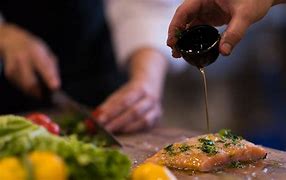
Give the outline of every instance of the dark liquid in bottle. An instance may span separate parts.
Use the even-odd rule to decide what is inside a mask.
[[[217,30],[217,29],[207,25],[199,25],[201,26],[196,26],[191,28],[184,31],[183,31],[181,36],[178,40],[176,46],[177,50],[181,53],[182,57],[190,64],[195,66],[199,68],[202,68],[214,62],[217,58],[219,54],[219,46],[220,36]]]

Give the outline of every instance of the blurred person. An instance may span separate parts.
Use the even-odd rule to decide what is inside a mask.
[[[100,112],[98,116],[99,121],[110,131],[117,132],[132,132],[153,126],[155,122],[161,115],[161,100],[163,83],[168,64],[169,50],[164,44],[166,36],[165,32],[172,14],[177,4],[175,0],[150,0],[146,1],[136,0],[78,0],[54,2],[50,1],[38,1],[34,0],[24,1],[9,0],[0,2],[0,12],[2,16],[2,21],[0,25],[0,53],[3,65],[3,70],[0,76],[0,114],[31,110],[49,106],[46,102],[37,99],[41,94],[39,79],[40,77],[51,91],[63,89],[71,96],[80,102],[96,108],[96,112]]]

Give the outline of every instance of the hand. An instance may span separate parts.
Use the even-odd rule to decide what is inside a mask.
[[[99,106],[96,113],[99,120],[109,131],[116,132],[132,132],[152,127],[162,114],[160,98],[161,100],[162,88],[165,74],[167,67],[167,61],[160,53],[153,49],[149,48],[146,48],[136,51],[130,59],[129,65],[130,69],[130,81],[111,95],[103,104]]]
[[[39,75],[51,90],[57,89],[60,85],[60,80],[58,72],[57,63],[55,56],[51,53],[46,45],[41,40],[37,38],[25,31],[16,26],[7,24],[2,24],[0,27],[0,53],[3,58],[5,76],[11,81],[19,87],[26,93],[35,96],[39,97],[41,93],[37,76],[38,73]]]
[[[128,132],[132,132],[146,128],[152,127],[157,119],[162,115],[160,99],[154,93],[151,86],[142,82],[135,81],[131,81],[125,85],[106,100],[97,110],[98,118],[103,125],[110,131],[115,132],[122,132],[126,133]]]
[[[226,24],[228,24],[227,28],[222,37],[220,44],[220,52],[224,55],[229,55],[234,47],[241,39],[250,25],[256,22],[265,16],[268,11],[273,4],[278,3],[271,0],[186,0],[183,4],[179,6],[170,24],[169,28],[167,44],[173,49],[173,56],[177,58],[181,55],[176,51],[174,47],[177,40],[175,36],[177,30],[185,29],[187,25],[192,26],[202,24],[207,24],[215,26],[220,26]]]

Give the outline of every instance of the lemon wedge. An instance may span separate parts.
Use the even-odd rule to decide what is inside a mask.
[[[57,155],[51,152],[39,151],[35,151],[28,155],[29,160],[30,160],[34,170],[35,179],[38,180],[66,180],[68,179],[67,174],[67,168],[63,160]]]
[[[165,167],[152,163],[145,163],[138,166],[138,167],[133,170],[131,179],[134,180],[177,180],[177,178],[171,173],[172,172]]]
[[[24,168],[19,160],[15,157],[8,157],[1,160],[0,161],[0,179],[3,180],[25,180],[27,176],[27,175]]]

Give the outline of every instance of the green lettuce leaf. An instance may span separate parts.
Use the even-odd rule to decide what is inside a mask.
[[[79,141],[75,135],[68,137],[61,137],[50,134],[47,130],[42,127],[35,125],[29,121],[22,117],[10,115],[6,116],[0,116],[0,158],[8,156],[21,156],[32,151],[50,151],[56,153],[64,159],[69,169],[70,179],[79,179],[83,180],[88,179],[98,179],[107,180],[112,179],[117,180],[126,179],[130,170],[130,162],[127,156],[122,154],[119,150],[97,147],[92,144],[86,143]]]

